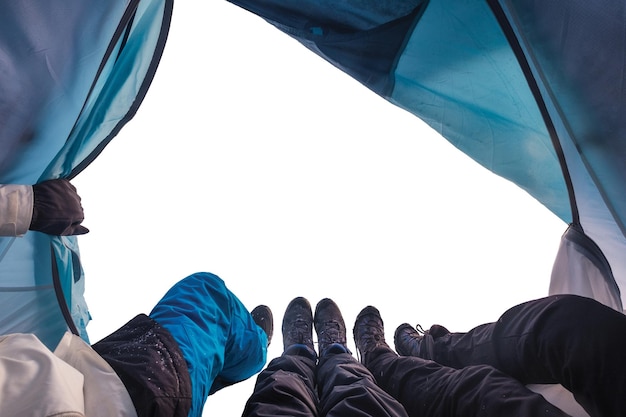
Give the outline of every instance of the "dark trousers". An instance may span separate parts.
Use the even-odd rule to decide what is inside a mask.
[[[168,331],[148,316],[140,314],[116,331],[93,345],[93,349],[114,369],[127,389],[136,409],[138,417],[188,417],[192,399],[191,384],[186,362],[176,342]]]
[[[254,391],[246,405],[243,416],[272,417],[281,416],[304,417],[319,416],[407,417],[406,412],[398,402],[378,386],[370,372],[349,353],[323,355],[317,366],[315,360],[304,356],[284,354],[273,360],[258,376]]]
[[[415,357],[400,357],[389,348],[379,347],[368,355],[367,367],[375,375],[378,384],[401,403],[410,417],[499,417],[532,416],[555,417],[566,417],[566,414],[539,395],[531,391],[515,379],[487,365],[479,365],[456,369],[444,366],[433,361]]]
[[[593,417],[611,417],[626,416],[626,316],[589,298],[571,295],[558,295],[527,302],[512,308],[503,314],[497,322],[479,326],[466,333],[448,333],[434,338],[431,359],[441,364],[457,368],[478,364],[489,364],[524,383],[560,383],[571,392],[584,409]]]

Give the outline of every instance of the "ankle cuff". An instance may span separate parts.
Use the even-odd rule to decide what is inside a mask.
[[[283,355],[293,355],[302,356],[310,359],[315,361],[317,359],[317,355],[315,351],[309,346],[305,344],[293,344],[284,351]]]
[[[325,356],[331,354],[351,353],[349,349],[344,345],[339,343],[333,343],[328,346],[321,352],[320,351],[320,356]]]
[[[391,353],[397,356],[397,355],[390,347],[386,346],[379,346],[368,352],[363,355],[362,362],[366,366],[376,359],[382,354],[386,354]]]

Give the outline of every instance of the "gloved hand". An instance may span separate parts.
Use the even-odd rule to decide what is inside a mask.
[[[42,182],[43,183],[33,185],[34,202],[32,219],[29,229],[52,235],[59,235],[63,236],[84,234],[90,231],[80,224],[84,219],[83,209],[80,202],[81,200],[76,191],[75,187],[66,179],[56,179]]]

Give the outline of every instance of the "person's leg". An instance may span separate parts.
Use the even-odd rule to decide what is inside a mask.
[[[406,417],[407,413],[399,402],[379,386],[371,372],[354,358],[349,352],[343,353],[329,353],[320,358],[320,362],[317,370],[318,390],[320,401],[320,415],[330,417],[356,416],[371,417]]]
[[[190,416],[199,416],[208,395],[222,387],[246,379],[261,370],[266,360],[267,336],[260,327],[256,325],[251,315],[238,298],[228,289],[220,278],[210,273],[197,273],[186,278],[175,284],[157,304],[149,316],[170,332],[178,344],[186,360],[192,385],[193,401]]]
[[[315,390],[315,359],[286,352],[281,356],[273,359],[266,368],[258,375],[253,394],[248,398],[242,417],[272,417],[277,416],[314,417],[318,416],[318,402]]]
[[[317,377],[320,411],[320,415],[328,417],[358,416],[369,417],[406,417],[407,415],[403,407],[391,396],[378,386],[372,374],[352,356],[346,346],[346,332],[344,320],[337,305],[331,299],[324,299],[317,304],[315,315],[315,326],[317,333],[320,358],[316,373]]]
[[[465,415],[487,416],[536,415],[562,417],[567,415],[544,399],[541,395],[534,393],[509,376],[489,366],[471,366],[460,369],[446,367],[435,362],[416,357],[400,357],[385,343],[383,322],[377,309],[371,306],[363,309],[357,318],[354,330],[355,341],[361,355],[361,360],[376,378],[377,383],[403,405],[410,416],[421,417],[439,417]]]
[[[626,390],[626,358],[623,354],[626,349],[626,316],[589,298],[572,295],[560,295],[543,298],[518,305],[505,312],[497,322],[480,326],[467,333],[451,333],[434,338],[432,347],[434,360],[445,365],[456,367],[479,363],[490,364],[524,383],[559,383],[569,390],[591,416],[620,415],[626,408],[626,397],[620,394]]]
[[[271,417],[275,416],[318,417],[318,401],[315,389],[315,368],[317,359],[312,340],[312,316],[311,307],[308,301],[301,296],[291,301],[285,312],[282,327],[284,352],[282,356],[274,359],[258,376],[253,393],[247,402],[243,413],[243,417]]]
[[[471,365],[487,365],[498,367],[499,363],[496,354],[493,333],[495,329],[495,323],[489,323],[478,326],[465,333],[458,332],[454,333],[447,331],[444,326],[434,325],[428,330],[420,332],[407,323],[399,326],[395,331],[394,338],[396,350],[401,356],[414,356],[433,361],[454,368],[460,368]]]
[[[415,357],[400,357],[389,348],[379,349],[368,358],[367,367],[376,377],[377,383],[404,406],[410,416],[415,417],[480,416],[486,417],[521,416],[564,417],[568,415],[550,403],[540,395],[531,391],[515,379],[492,367],[485,365],[470,366],[460,369],[445,367],[435,362]]]
[[[540,382],[541,378],[550,381],[556,381],[572,392],[575,398],[591,416],[617,416],[626,413],[626,398],[623,394],[626,390],[626,316],[592,299],[573,295],[554,296],[517,306],[507,311],[496,323],[494,333],[496,354],[502,370],[515,376],[524,382]]]
[[[129,393],[139,417],[162,415],[177,417],[187,417],[191,408],[192,396],[192,387],[185,359],[176,342],[169,332],[148,316],[140,314],[110,335],[92,345],[93,349],[114,369]]]

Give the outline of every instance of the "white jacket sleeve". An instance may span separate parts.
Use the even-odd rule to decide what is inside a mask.
[[[32,219],[34,198],[33,190],[32,186],[28,185],[0,184],[0,236],[23,236],[28,230]]]
[[[13,334],[0,337],[0,414],[4,417],[40,416],[45,417],[57,416],[70,417],[85,417],[85,411],[83,395],[83,385],[84,379],[81,373],[57,357],[32,334]]]
[[[66,332],[53,353],[82,374],[84,381],[83,391],[84,395],[84,409],[86,417],[138,417],[129,393],[118,376],[108,363],[94,350],[78,336]]]
[[[47,417],[137,417],[133,402],[119,377],[103,358],[79,337],[67,332],[53,353],[32,334],[12,334],[0,336],[0,416],[7,417],[42,416]]]

